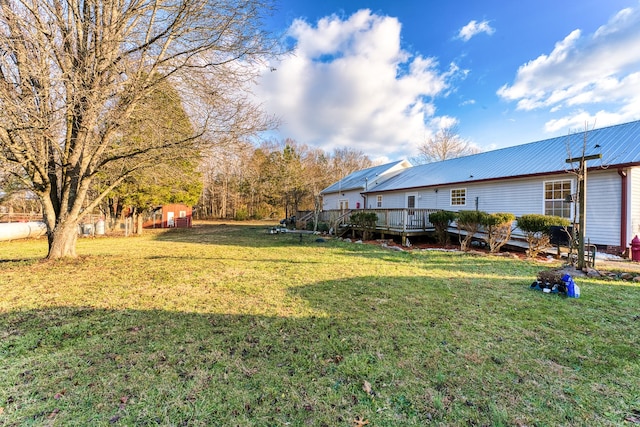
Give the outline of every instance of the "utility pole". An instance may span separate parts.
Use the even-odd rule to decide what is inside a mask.
[[[586,267],[585,262],[585,239],[586,217],[586,207],[587,199],[586,194],[587,172],[587,166],[586,162],[590,160],[601,159],[603,155],[599,154],[585,156],[584,154],[579,158],[575,159],[571,158],[566,159],[566,163],[580,163],[578,171],[578,200],[579,208],[578,239],[578,269],[582,270]]]

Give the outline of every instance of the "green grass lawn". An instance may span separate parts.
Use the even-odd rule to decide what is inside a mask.
[[[627,282],[578,278],[582,298],[569,299],[528,289],[537,272],[551,265],[499,257],[432,251],[395,252],[376,246],[334,241],[316,242],[316,236],[292,234],[267,235],[267,225],[201,225],[192,229],[150,233],[142,237],[79,239],[77,259],[45,262],[46,241],[0,242],[0,425],[87,425],[264,426],[411,426],[435,425],[510,426],[628,426],[640,417],[640,287]]]

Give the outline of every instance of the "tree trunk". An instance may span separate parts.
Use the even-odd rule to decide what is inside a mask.
[[[137,216],[137,231],[136,229],[137,235],[142,235],[143,233],[143,217],[141,213],[138,213]]]
[[[76,257],[76,243],[78,235],[78,226],[77,222],[71,221],[67,221],[59,224],[53,229],[48,232],[48,250],[47,259],[56,259],[66,257]]]

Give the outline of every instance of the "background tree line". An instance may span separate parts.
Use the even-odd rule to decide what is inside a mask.
[[[264,29],[263,21],[273,4],[268,0],[134,0],[120,1],[94,0],[4,0],[0,5],[0,174],[39,199],[47,231],[49,259],[75,256],[78,226],[86,217],[112,199],[112,203],[132,193],[122,188],[149,188],[161,182],[163,177],[151,178],[159,170],[188,171],[187,164],[206,148],[272,128],[273,120],[251,101],[248,86],[270,59],[284,53],[279,40]],[[176,115],[169,115],[162,105],[175,105]],[[136,205],[147,202],[130,197],[129,203]]]
[[[201,166],[203,189],[201,197],[196,208],[198,218],[227,218],[236,219],[287,218],[302,210],[313,210],[321,205],[320,192],[337,180],[355,171],[372,166],[373,162],[361,152],[350,148],[336,149],[329,153],[323,150],[305,145],[290,139],[282,141],[266,141],[257,146],[247,143],[238,143],[226,146],[219,146],[204,153]]]
[[[372,164],[362,153],[344,149],[328,154],[290,141],[264,143],[257,147],[249,143],[262,132],[273,129],[278,121],[260,108],[251,97],[251,85],[271,60],[287,53],[283,40],[265,30],[264,21],[273,6],[272,0],[133,0],[121,1],[93,0],[2,0],[0,4],[0,197],[5,198],[9,189],[22,191],[38,199],[47,232],[49,259],[75,256],[78,225],[96,211],[116,216],[125,212],[141,212],[165,201],[182,201],[189,204],[202,189],[201,214],[225,218],[289,216],[299,210],[318,206],[320,189],[349,173]]]

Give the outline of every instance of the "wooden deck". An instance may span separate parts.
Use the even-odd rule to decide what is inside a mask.
[[[343,211],[337,210],[321,211],[319,221],[329,223],[334,230],[369,232],[380,234],[382,239],[387,235],[401,236],[404,245],[406,237],[413,236],[426,235],[435,231],[435,227],[429,221],[429,216],[432,212],[436,212],[436,209],[382,209],[348,210]],[[351,221],[351,214],[361,212],[376,213],[377,219],[374,229],[355,226]]]
[[[435,228],[433,224],[429,222],[429,214],[437,211],[434,209],[380,209],[376,210],[368,210],[371,212],[375,212],[378,218],[376,223],[375,232],[381,234],[383,239],[385,234],[392,235],[397,235],[403,237],[403,244],[407,236],[414,236],[423,235],[434,232]]]

